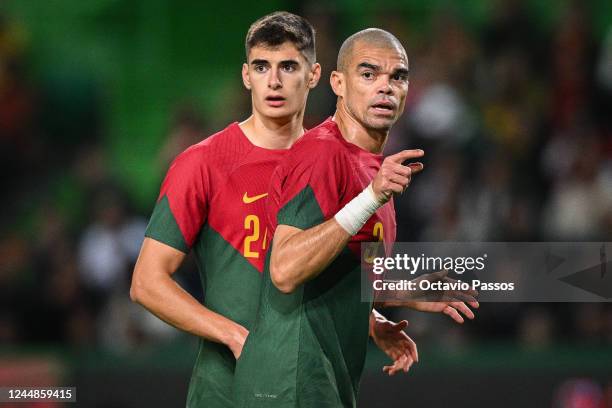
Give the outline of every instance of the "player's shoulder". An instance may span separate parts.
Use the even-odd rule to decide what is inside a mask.
[[[174,160],[172,166],[189,167],[201,167],[207,165],[207,163],[222,160],[227,154],[236,155],[239,142],[239,127],[236,121],[230,124],[225,128],[211,135],[199,142],[190,146],[178,155]]]
[[[242,131],[240,129],[238,122],[232,122],[223,129],[211,135],[195,145],[191,146],[195,148],[208,149],[214,149],[227,147],[228,145],[235,144],[241,142]]]
[[[343,138],[335,122],[329,119],[304,134],[293,146],[280,163],[275,174],[276,177],[282,180],[293,174],[295,177],[332,172],[338,174],[343,172],[350,168],[350,155]]]
[[[346,146],[336,123],[330,118],[306,132],[294,145],[290,151],[290,160],[305,160],[318,161],[341,155],[345,155],[347,152]]]

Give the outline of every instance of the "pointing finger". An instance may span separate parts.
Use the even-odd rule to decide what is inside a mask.
[[[420,157],[424,156],[424,151],[420,149],[414,149],[412,150],[404,150],[393,155],[387,157],[387,160],[400,164],[406,160]]]

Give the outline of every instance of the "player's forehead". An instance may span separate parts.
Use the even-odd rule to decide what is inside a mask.
[[[408,69],[409,65],[408,59],[403,49],[399,47],[388,45],[380,46],[358,41],[354,46],[350,55],[349,66],[354,70],[364,66],[374,66],[379,67],[383,70],[388,71],[392,71],[398,69]]]
[[[248,61],[250,63],[256,60],[262,61],[266,61],[270,63],[289,60],[294,60],[301,63],[305,62],[305,58],[301,52],[298,49],[295,44],[289,41],[287,41],[277,46],[270,46],[264,43],[261,43],[254,46],[249,50]]]

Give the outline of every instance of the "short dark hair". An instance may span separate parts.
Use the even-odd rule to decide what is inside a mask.
[[[288,41],[295,45],[295,46],[310,63],[316,62],[315,40],[315,31],[313,27],[307,20],[300,16],[284,11],[278,11],[260,18],[251,25],[247,33],[245,43],[245,48],[247,59],[251,48],[260,45],[273,48],[279,46]]]

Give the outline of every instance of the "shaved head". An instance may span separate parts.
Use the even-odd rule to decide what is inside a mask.
[[[397,38],[389,32],[375,28],[370,28],[358,32],[349,37],[342,45],[338,54],[337,69],[331,72],[330,83],[334,92],[338,96],[337,103],[337,118],[342,121],[357,123],[365,130],[375,132],[385,136],[403,111],[409,86],[409,68],[407,55],[405,50]]]
[[[406,52],[399,40],[392,34],[384,30],[376,28],[368,28],[353,34],[344,41],[339,51],[337,61],[337,70],[341,72],[345,72],[349,65],[354,48],[356,44],[363,44],[377,48],[386,48],[395,49],[401,52],[407,59]]]

